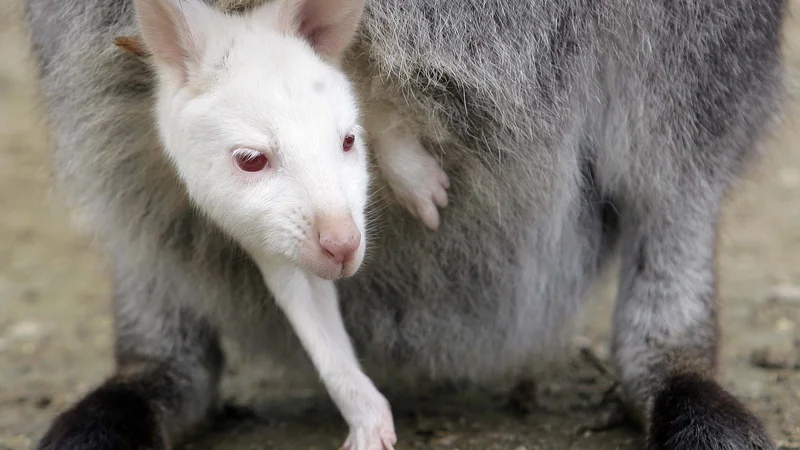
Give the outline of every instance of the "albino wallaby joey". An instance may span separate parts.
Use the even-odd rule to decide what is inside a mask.
[[[27,0],[27,16],[54,133],[56,178],[88,228],[104,241],[113,264],[116,313],[116,374],[59,416],[39,444],[39,449],[167,449],[186,437],[215,409],[224,358],[219,341],[222,334],[295,365],[307,353],[351,427],[351,448],[387,448],[394,439],[389,408],[370,380],[413,388],[426,380],[448,378],[488,385],[527,375],[562,351],[592,284],[617,250],[622,261],[611,343],[613,360],[628,405],[646,432],[648,449],[775,449],[760,420],[715,381],[717,358],[716,244],[719,215],[725,196],[757,158],[766,133],[780,114],[784,72],[780,44],[787,0],[604,0],[282,0],[262,9],[263,0],[205,0],[236,15],[224,15],[189,0]],[[359,112],[381,175],[405,209],[378,184],[367,192],[365,136],[358,130]],[[113,39],[140,33],[143,41],[123,40],[120,45],[152,53],[155,73],[140,59],[114,48]],[[369,233],[371,258],[357,273]],[[322,230],[336,230],[326,244],[318,239]],[[348,334],[358,350],[363,370],[356,362]],[[408,216],[408,207],[427,227]]]
[[[316,2],[269,2],[244,15],[228,15],[197,0],[187,0],[180,5],[172,0],[135,0],[142,37],[130,37],[116,43],[141,56],[150,53],[157,76],[155,120],[165,149],[192,201],[222,230],[235,239],[256,263],[276,303],[280,306],[352,430],[344,447],[362,450],[392,448],[397,440],[389,405],[360,367],[341,318],[334,280],[355,274],[361,264],[366,247],[365,224],[369,174],[355,95],[343,73],[335,67],[356,29],[362,12],[339,19],[333,27],[327,21],[337,16],[336,4]],[[398,193],[409,193],[407,206],[433,229],[439,226],[435,202],[445,207],[447,178],[432,157],[413,139],[390,149],[399,154],[378,159],[387,168]]]

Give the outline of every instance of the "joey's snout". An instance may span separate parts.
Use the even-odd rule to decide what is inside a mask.
[[[345,264],[354,260],[358,251],[361,241],[361,233],[350,215],[340,217],[319,217],[316,224],[319,237],[319,244],[325,254],[337,264]]]

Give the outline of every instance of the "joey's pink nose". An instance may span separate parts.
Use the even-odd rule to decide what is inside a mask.
[[[337,263],[345,263],[354,259],[361,241],[361,234],[350,216],[343,218],[318,218],[319,241],[322,248],[327,255]]]

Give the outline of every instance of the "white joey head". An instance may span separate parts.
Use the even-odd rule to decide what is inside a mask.
[[[229,15],[204,4],[201,0],[135,0],[142,41],[150,54],[158,79],[156,116],[159,133],[166,151],[188,191],[190,198],[208,217],[245,247],[257,259],[281,258],[329,280],[354,274],[362,263],[365,247],[365,212],[369,179],[366,153],[355,93],[337,64],[355,34],[363,11],[363,0],[276,0],[243,15]]]

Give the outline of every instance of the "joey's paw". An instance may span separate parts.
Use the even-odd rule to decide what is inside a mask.
[[[768,435],[761,421],[754,415],[737,399],[713,381],[693,375],[681,375],[667,380],[663,389],[655,398],[648,442],[648,450],[692,450],[719,449],[742,450],[773,450],[777,448]]]
[[[446,174],[437,166],[436,169],[439,173],[430,173],[427,178],[418,185],[410,190],[404,198],[398,195],[399,200],[409,211],[413,215],[422,221],[425,226],[435,231],[439,229],[440,219],[438,207],[446,207],[448,203],[448,196],[449,180]]]
[[[352,426],[347,439],[340,450],[393,450],[397,440],[393,422],[393,418],[388,403],[381,411],[374,423],[361,426]]]
[[[145,398],[135,391],[125,386],[106,384],[96,390],[56,418],[48,431],[37,446],[37,450],[167,450],[157,416]]]
[[[445,208],[448,203],[448,190],[450,186],[449,178],[437,161],[417,142],[405,146],[388,149],[392,154],[383,160],[382,169],[397,200],[414,216],[421,220],[424,225],[434,230],[438,229],[440,222],[439,212],[438,208]]]

